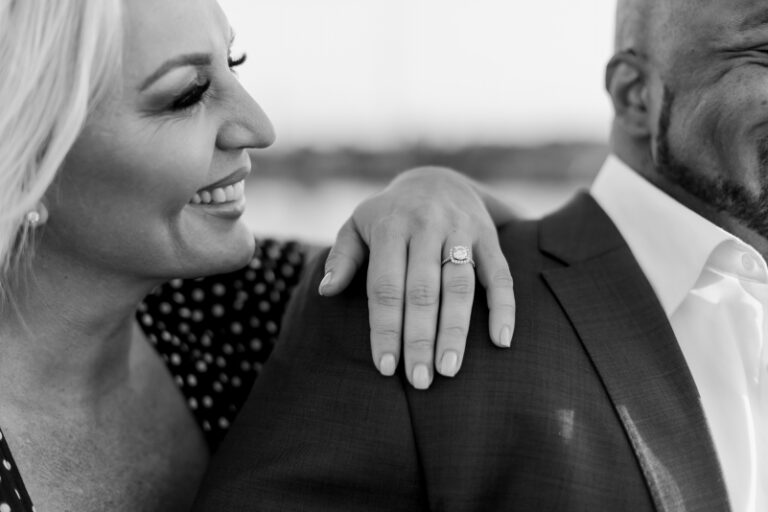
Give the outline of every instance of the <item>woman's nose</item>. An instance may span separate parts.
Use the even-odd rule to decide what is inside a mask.
[[[226,118],[220,129],[217,139],[217,144],[220,149],[225,150],[256,148],[265,148],[271,145],[275,139],[275,132],[270,120],[261,108],[238,82],[235,86],[235,93],[226,105]]]

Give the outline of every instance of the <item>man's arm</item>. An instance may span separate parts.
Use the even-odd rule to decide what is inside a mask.
[[[387,378],[380,376],[370,361],[368,316],[364,279],[357,279],[342,296],[329,299],[317,296],[317,286],[323,275],[324,251],[308,268],[285,317],[283,334],[245,406],[212,463],[199,493],[195,510],[386,511],[428,509],[402,378]]]

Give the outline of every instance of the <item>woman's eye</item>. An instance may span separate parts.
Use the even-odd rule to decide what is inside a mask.
[[[201,101],[210,87],[211,83],[209,80],[204,83],[195,85],[180,95],[171,105],[171,109],[175,111],[179,111],[191,108],[192,107]]]
[[[247,58],[247,54],[243,53],[240,57],[236,58],[234,58],[230,56],[228,58],[228,65],[230,69],[234,71],[234,69],[242,65],[246,62]]]

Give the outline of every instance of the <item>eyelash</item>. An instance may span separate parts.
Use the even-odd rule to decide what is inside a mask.
[[[211,85],[211,81],[209,80],[201,84],[197,84],[187,91],[172,104],[171,110],[176,111],[181,111],[189,109],[193,107],[198,103],[203,100]],[[247,59],[247,54],[243,53],[240,57],[236,58],[228,57],[228,67],[233,73],[236,68],[243,65]]]
[[[194,85],[191,89],[186,91],[176,100],[175,100],[171,106],[171,110],[176,111],[183,111],[193,107],[203,99],[209,90],[212,82],[209,80],[203,83]]]
[[[247,58],[247,54],[243,53],[239,58],[233,59],[230,55],[228,58],[228,63],[229,69],[233,71],[238,67],[242,65],[246,62]]]

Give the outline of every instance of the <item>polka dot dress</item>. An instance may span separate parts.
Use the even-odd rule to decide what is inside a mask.
[[[234,273],[191,280],[175,280],[158,288],[141,303],[137,313],[137,318],[146,335],[166,363],[204,435],[211,451],[215,451],[246,399],[254,382],[273,347],[280,329],[281,319],[291,292],[297,283],[304,260],[298,244],[259,240],[253,260],[246,267]],[[0,430],[0,512],[27,512],[35,510],[5,439]]]

